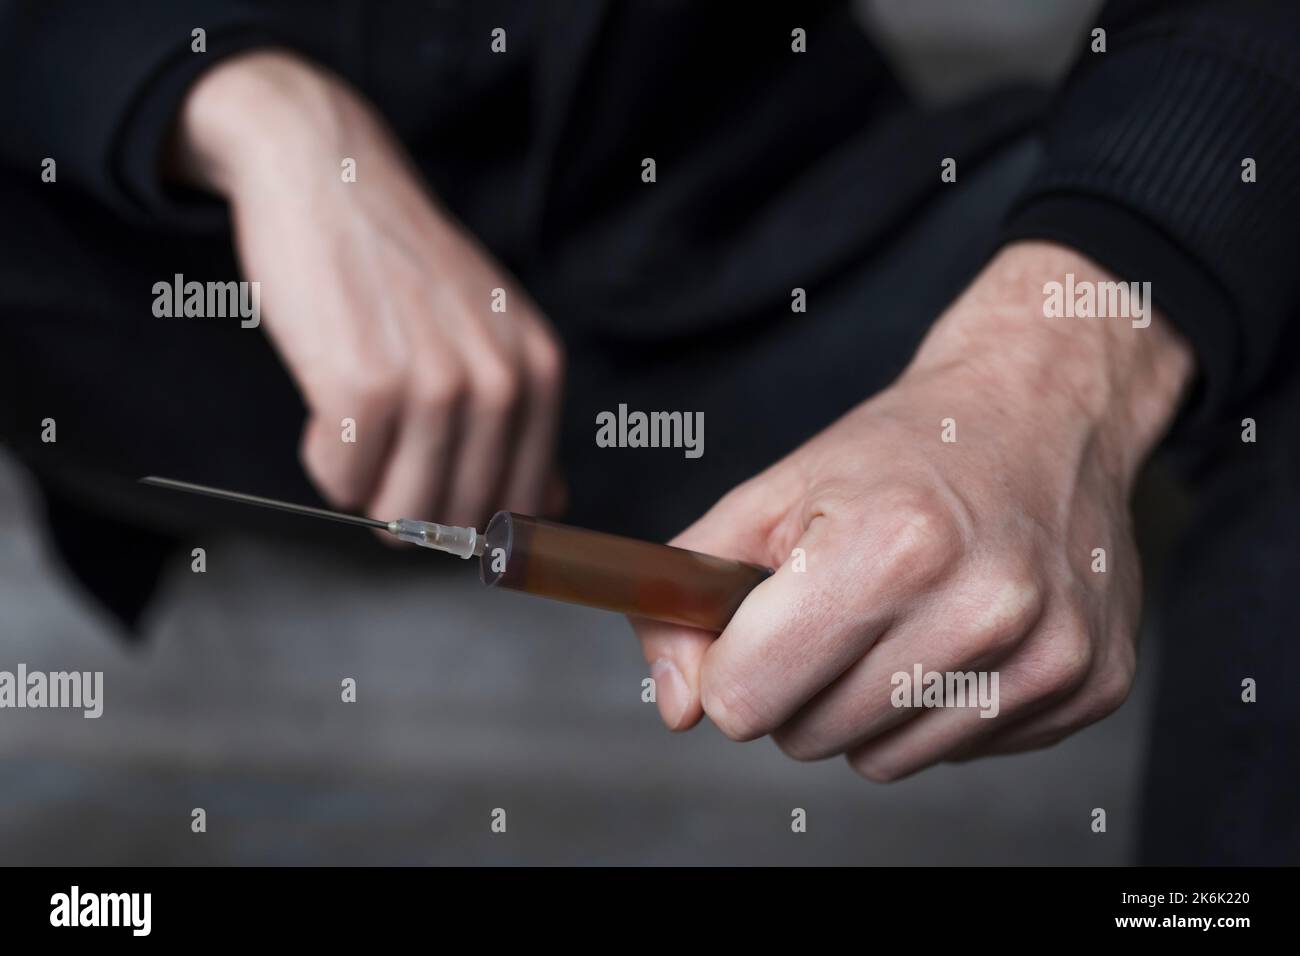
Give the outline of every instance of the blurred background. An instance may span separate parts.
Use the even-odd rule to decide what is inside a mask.
[[[111,864],[643,863],[648,864],[1118,864],[1132,860],[1155,641],[1144,640],[1138,685],[1120,712],[1048,752],[936,769],[899,784],[880,786],[857,778],[841,760],[796,765],[766,741],[735,745],[706,724],[684,736],[669,735],[640,695],[646,669],[627,623],[615,616],[482,589],[472,566],[426,552],[358,559],[345,528],[321,546],[240,536],[192,542],[207,550],[207,573],[191,574],[188,551],[178,554],[140,642],[127,643],[51,562],[32,490],[15,466],[0,458],[0,668],[103,670],[104,716],[86,721],[79,711],[4,711],[0,725],[0,864]],[[1066,69],[1098,4],[1089,0],[878,0],[861,6],[861,20],[920,98],[944,103],[1011,78],[1051,81]],[[1091,832],[1091,810],[1106,808],[1108,832]],[[340,701],[341,680],[356,679],[357,703]],[[807,833],[791,833],[792,809],[807,811]],[[507,833],[491,833],[493,809],[507,810]],[[207,813],[207,833],[191,832],[191,810]],[[1148,526],[1169,520],[1139,507]]]

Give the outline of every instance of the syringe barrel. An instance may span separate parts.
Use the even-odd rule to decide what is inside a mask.
[[[559,524],[510,512],[498,512],[487,525],[481,562],[483,583],[630,615],[720,632],[752,589],[773,573],[767,568],[664,545]]]

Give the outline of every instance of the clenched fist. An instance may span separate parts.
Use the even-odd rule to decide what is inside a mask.
[[[705,714],[728,736],[740,741],[770,734],[788,755],[805,761],[845,753],[853,767],[871,779],[894,780],[938,761],[1045,746],[1113,711],[1125,699],[1133,678],[1141,580],[1128,503],[1137,470],[1172,418],[1193,368],[1190,351],[1159,316],[1144,329],[1123,318],[1045,318],[1044,285],[1074,272],[1077,281],[1113,281],[1115,277],[1070,250],[1044,243],[1023,243],[1006,248],[938,322],[902,378],[771,468],[733,490],[673,544],[779,568],[751,594],[721,636],[648,622],[634,622],[657,684],[660,712],[670,728],[687,729]],[[997,672],[999,697],[994,717],[973,706],[918,707],[894,675],[915,673]]]

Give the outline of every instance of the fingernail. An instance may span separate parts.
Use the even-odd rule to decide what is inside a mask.
[[[656,700],[662,719],[670,730],[677,730],[689,705],[689,690],[685,681],[677,667],[669,658],[659,658],[652,664],[651,675],[655,683]]]

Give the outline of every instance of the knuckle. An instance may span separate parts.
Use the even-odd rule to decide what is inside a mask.
[[[413,379],[411,389],[411,400],[418,409],[431,413],[442,413],[457,404],[465,390],[464,376],[460,369],[449,365],[444,365],[433,369],[424,369]]]
[[[474,384],[477,401],[482,408],[491,412],[503,412],[514,406],[519,394],[519,383],[516,374],[506,363],[498,358],[481,360],[475,372],[475,380]]]
[[[761,736],[768,731],[766,718],[748,690],[738,680],[725,679],[706,683],[702,688],[701,699],[703,708],[713,722],[725,736],[737,742],[752,740]]]
[[[531,354],[532,373],[537,383],[546,390],[558,389],[564,380],[566,361],[562,346],[550,335],[546,334],[538,337]]]
[[[391,407],[398,403],[403,389],[403,377],[397,369],[377,363],[356,363],[337,372],[337,392],[349,403],[364,411],[374,411]]]
[[[910,580],[931,580],[951,570],[964,553],[964,536],[962,528],[948,509],[929,497],[911,497],[895,507],[892,514],[893,527],[886,540],[886,561],[896,574]]]
[[[1093,647],[1087,627],[1080,625],[1072,625],[1047,640],[1045,650],[1035,668],[1033,684],[1040,696],[1055,697],[1064,696],[1079,686],[1090,671],[1093,654]]]
[[[992,654],[1008,652],[1020,644],[1041,618],[1045,603],[1044,589],[1033,576],[1028,574],[1009,573],[995,576],[980,588],[987,597],[986,601],[978,610],[970,623],[978,651]]]
[[[1109,669],[1099,682],[1095,697],[1095,708],[1092,719],[1098,720],[1113,713],[1121,707],[1127,699],[1133,684],[1133,672],[1125,667],[1115,667]]]
[[[1127,699],[1130,685],[1126,682],[1122,683],[1117,681],[1102,685],[1098,692],[1095,708],[1092,712],[1092,720],[1099,720],[1117,711]]]

